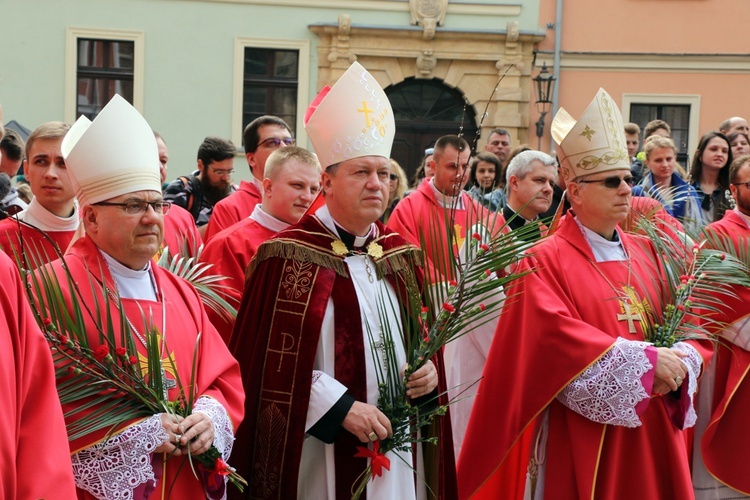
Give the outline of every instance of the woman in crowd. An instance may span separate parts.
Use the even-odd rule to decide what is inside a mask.
[[[404,196],[407,187],[407,178],[405,173],[401,166],[394,160],[390,158],[389,198],[387,207],[380,219],[384,224],[388,222],[390,215],[397,204]]]
[[[644,147],[645,162],[648,172],[640,184],[634,187],[632,191],[633,196],[647,196],[658,200],[664,207],[668,213],[679,220],[688,231],[695,232],[699,231],[704,225],[700,199],[695,189],[689,184],[675,171],[677,150],[671,139],[653,135]]]
[[[729,167],[733,160],[733,156],[729,140],[725,135],[719,132],[713,131],[704,135],[701,139],[690,170],[690,182],[700,198],[704,224],[708,224],[722,218],[725,212],[730,206],[728,199],[729,187]]]
[[[740,131],[736,131],[729,135],[728,138],[729,140],[733,158],[737,158],[746,154],[750,154],[750,138],[747,133]]]
[[[484,206],[492,211],[497,211],[501,210],[505,203],[505,196],[504,192],[500,187],[500,179],[501,165],[499,159],[495,154],[487,152],[482,152],[475,157],[470,171],[469,185],[471,186],[468,191],[470,195]]]

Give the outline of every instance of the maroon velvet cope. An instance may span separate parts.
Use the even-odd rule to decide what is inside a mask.
[[[331,243],[338,239],[315,216],[306,216],[297,224],[279,233],[259,248],[255,270],[248,280],[229,348],[240,362],[246,395],[246,420],[238,429],[231,462],[250,483],[244,498],[293,499],[297,497],[298,476],[315,354],[329,297],[334,301],[335,356],[335,376],[356,400],[366,400],[363,337],[360,316],[351,312],[360,310],[351,279],[336,273],[333,263],[345,259],[332,251]],[[356,447],[362,445],[352,434],[342,430],[335,442],[337,498],[350,498],[352,485],[365,468],[367,459],[355,459]],[[449,418],[444,417],[439,420],[442,459],[440,464],[441,489],[456,492]],[[401,254],[410,259],[415,249],[378,222],[378,243],[383,247],[384,255],[378,262]],[[388,273],[387,278],[399,295],[405,294],[404,273]],[[284,256],[269,256],[266,252],[273,244],[284,246]],[[441,380],[440,390],[446,390],[441,361],[435,359]],[[242,498],[231,490],[230,497]],[[417,270],[420,283],[422,270]]]

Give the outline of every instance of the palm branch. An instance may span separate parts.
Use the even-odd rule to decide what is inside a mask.
[[[706,233],[701,242],[689,245],[660,228],[644,217],[638,223],[638,228],[655,246],[654,265],[664,270],[664,276],[652,277],[654,288],[656,293],[643,313],[642,325],[645,339],[657,346],[671,347],[675,342],[690,339],[700,339],[717,340],[713,332],[722,329],[724,325],[715,319],[724,306],[725,297],[736,297],[733,286],[750,286],[750,276],[746,262],[721,246],[721,238]]]

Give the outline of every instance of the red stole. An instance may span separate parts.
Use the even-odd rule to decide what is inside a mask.
[[[310,393],[312,371],[323,319],[330,296],[334,303],[335,377],[350,390],[350,394],[360,401],[366,399],[363,336],[360,316],[351,312],[359,310],[355,290],[346,270],[344,257],[333,252],[331,243],[338,240],[315,216],[305,216],[296,224],[278,234],[260,247],[250,269],[244,297],[229,347],[242,364],[242,373],[246,391],[246,422],[238,430],[232,462],[241,474],[253,475],[249,495],[254,498],[296,498],[299,467]],[[405,293],[406,281],[414,268],[415,249],[377,222],[380,236],[375,240],[383,247],[384,255],[374,261],[379,273],[386,276],[399,294]],[[359,441],[343,429],[335,441],[337,498],[351,497],[351,487],[367,463],[354,458]],[[443,451],[451,449],[449,420],[443,416],[440,440]],[[445,468],[442,479],[451,485],[449,468],[444,463],[452,459],[452,453],[440,464]]]

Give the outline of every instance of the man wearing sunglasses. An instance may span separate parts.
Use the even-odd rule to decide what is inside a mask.
[[[693,405],[697,378],[711,347],[692,341],[657,348],[645,340],[642,321],[665,276],[648,239],[626,234],[616,226],[627,216],[633,181],[619,108],[602,88],[578,121],[561,108],[551,125],[572,209],[562,218],[553,236],[538,243],[518,265],[517,272],[529,272],[513,284],[513,297],[504,306],[485,367],[458,464],[460,495],[463,499],[473,495],[500,498],[598,498],[619,499],[648,498],[694,498],[683,429],[695,424]],[[499,425],[497,408],[505,409]]]
[[[264,115],[254,120],[248,124],[243,133],[243,144],[247,162],[253,176],[250,181],[242,180],[236,193],[226,199],[219,202],[214,208],[213,214],[205,232],[204,241],[208,242],[213,236],[222,230],[250,216],[256,205],[262,202],[263,183],[266,162],[269,156],[281,147],[295,144],[290,127],[284,120],[276,116]]]
[[[201,237],[205,236],[207,225],[212,216],[215,207],[217,203],[232,194],[235,190],[231,181],[234,170],[233,163],[236,149],[232,142],[218,137],[206,137],[199,147],[197,155],[197,170],[187,177],[182,176],[170,183],[164,192],[165,199],[189,211],[193,217],[200,233]]]

